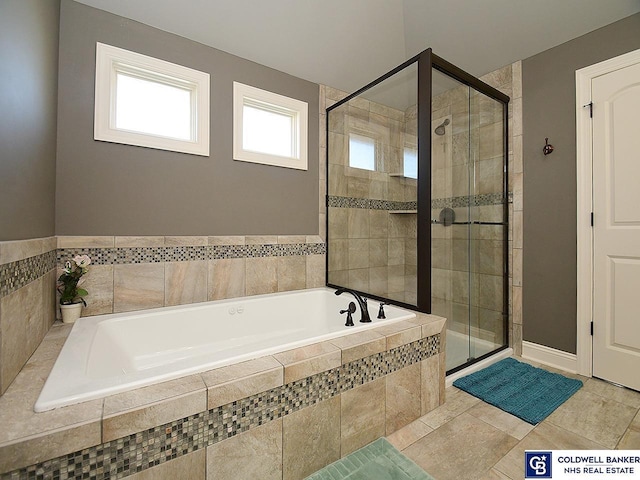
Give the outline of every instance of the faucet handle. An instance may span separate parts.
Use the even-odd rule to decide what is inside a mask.
[[[377,318],[380,319],[386,319],[385,313],[384,310],[384,305],[387,305],[387,303],[381,301]]]
[[[354,302],[350,302],[348,308],[343,310],[340,310],[340,314],[348,313],[347,314],[345,326],[354,326],[352,315],[356,310],[356,307]]]

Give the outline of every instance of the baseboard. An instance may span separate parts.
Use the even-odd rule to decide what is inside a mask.
[[[577,355],[562,351],[542,345],[524,341],[522,343],[522,357],[536,362],[572,373],[577,373]]]

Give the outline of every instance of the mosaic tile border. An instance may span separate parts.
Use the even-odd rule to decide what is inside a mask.
[[[300,243],[294,244],[219,245],[193,246],[103,248],[62,248],[24,259],[0,265],[0,298],[7,296],[41,277],[77,254],[89,255],[94,265],[132,264],[214,260],[221,259],[321,255],[326,254],[326,245],[322,243]]]
[[[94,265],[110,265],[171,262],[194,261],[202,261],[219,259],[297,256],[320,255],[326,253],[326,245],[322,243],[301,243],[299,244],[272,244],[236,245],[179,246],[99,248],[62,248],[57,250],[57,262],[60,264],[77,254],[84,254],[89,255]]]
[[[86,479],[96,480],[119,479],[206,447],[304,408],[308,407],[440,353],[440,333],[402,346],[348,363],[321,373],[268,390],[219,407],[99,445],[0,475],[0,480],[21,480],[25,479],[46,480]]]
[[[38,279],[56,267],[56,249],[49,252],[24,259],[0,265],[0,298],[7,296],[22,287]]]
[[[341,208],[355,208],[377,210],[417,210],[417,202],[405,202],[336,196],[327,196],[327,203],[328,207]],[[492,193],[467,196],[452,197],[439,199],[432,199],[431,205],[432,209],[439,209],[447,207],[452,208],[472,206],[500,205],[504,203],[504,198],[502,193]],[[510,191],[506,202],[512,203],[513,199],[513,195]]]

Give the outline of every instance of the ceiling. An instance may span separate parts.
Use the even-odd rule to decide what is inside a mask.
[[[82,3],[162,29],[313,82],[325,84],[351,92],[363,86],[428,47],[440,56],[477,77],[508,64],[526,58],[640,11],[640,0],[179,0],[75,0]]]

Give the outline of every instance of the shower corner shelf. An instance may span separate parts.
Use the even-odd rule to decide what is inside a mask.
[[[389,214],[417,214],[417,210],[389,210]]]

